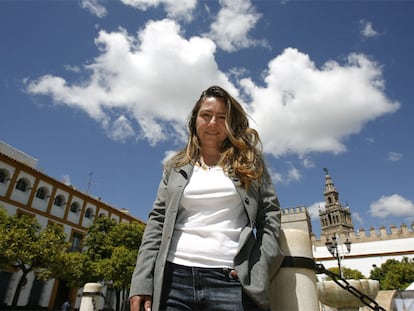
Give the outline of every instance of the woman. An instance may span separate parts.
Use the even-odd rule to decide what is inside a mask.
[[[283,258],[278,242],[280,227],[280,209],[278,200],[258,147],[260,141],[257,132],[249,126],[247,115],[240,104],[225,90],[217,86],[212,86],[203,92],[194,107],[188,124],[189,134],[187,145],[166,164],[153,208],[150,214],[139,251],[130,291],[130,311],[151,310],[261,310],[269,307],[269,280],[279,268]]]

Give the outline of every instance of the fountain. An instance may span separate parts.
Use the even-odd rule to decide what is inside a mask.
[[[339,311],[357,311],[361,307],[365,305],[360,299],[344,289],[333,281],[322,281],[317,283],[317,289],[319,297],[320,302],[325,305],[336,308]],[[373,299],[377,296],[379,289],[379,283],[377,280],[365,279],[361,279],[357,280],[347,280],[348,283],[362,293]]]

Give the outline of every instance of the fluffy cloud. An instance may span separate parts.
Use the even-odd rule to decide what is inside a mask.
[[[356,221],[359,224],[364,224],[364,219],[365,218],[361,217],[360,213],[353,211],[352,213],[352,217],[354,225],[355,225]]]
[[[83,110],[92,118],[98,121],[108,131],[110,137],[124,139],[131,136],[137,136],[145,139],[152,144],[184,134],[183,126],[195,101],[201,91],[212,84],[219,84],[229,89],[232,93],[237,94],[237,90],[230,84],[226,76],[219,69],[214,57],[215,45],[209,38],[194,37],[187,40],[180,35],[180,26],[172,20],[165,20],[150,23],[135,37],[131,36],[123,29],[110,33],[101,31],[95,41],[101,53],[92,63],[84,66],[85,72],[89,73],[89,78],[82,82],[71,85],[61,77],[46,75],[28,84],[27,90],[31,93],[51,96],[56,104],[63,104]],[[127,133],[122,133],[123,128]]]
[[[364,20],[360,20],[361,31],[360,29],[360,31],[363,38],[371,38],[376,37],[379,35],[377,31],[373,28],[372,22],[371,22]]]
[[[168,17],[187,20],[191,20],[192,16],[191,14],[193,10],[196,6],[197,2],[196,0],[121,0],[121,2],[125,4],[144,11],[151,7],[156,7],[160,5],[163,5]]]
[[[372,216],[381,218],[385,218],[389,216],[408,217],[414,217],[414,203],[397,194],[394,194],[390,196],[381,196],[381,198],[374,202],[370,206],[370,212]]]
[[[119,0],[126,5],[142,11],[145,11],[150,8],[154,8],[162,5],[163,6],[167,16],[171,18],[180,19],[188,21],[192,20],[192,12],[196,6],[197,2],[196,0]],[[105,4],[106,0],[80,0],[80,6],[88,11],[92,14],[100,18],[104,17],[108,14]]]
[[[125,117],[126,116],[121,115],[112,123],[111,124],[111,128],[107,129],[108,135],[110,137],[114,140],[119,141],[124,141],[130,137],[134,135],[134,131],[130,121]]]
[[[393,152],[389,152],[387,158],[388,160],[393,162],[397,162],[401,159],[403,155],[400,153]]]
[[[217,15],[216,20],[212,23],[210,33],[207,35],[214,40],[219,47],[228,52],[233,52],[242,48],[246,48],[258,44],[259,42],[248,37],[249,32],[254,28],[261,15],[256,12],[254,7],[251,5],[250,1],[242,0],[223,0],[219,2],[222,4],[221,10]]]
[[[80,6],[90,12],[91,14],[96,15],[96,16],[101,18],[107,15],[107,11],[103,4],[103,0],[81,0],[80,2]]]
[[[311,205],[307,207],[307,209],[312,220],[319,220],[319,212],[322,208],[322,211],[325,207],[325,202],[323,201],[319,202],[316,202]]]
[[[272,168],[268,168],[271,177],[275,184],[291,184],[289,183],[300,181],[302,177],[300,170],[295,167],[292,163],[287,163],[290,167],[286,173],[287,174],[283,174],[279,172],[273,171]]]
[[[290,47],[269,61],[267,70],[263,72],[264,80],[257,83],[249,78],[236,81],[241,89],[236,89],[226,74],[221,71],[215,58],[216,46],[213,40],[199,36],[185,38],[179,25],[173,20],[165,19],[158,21],[150,21],[134,37],[123,29],[113,32],[101,31],[95,41],[100,54],[79,73],[86,79],[71,84],[62,77],[46,75],[28,82],[27,89],[29,93],[50,96],[56,104],[62,104],[85,111],[90,117],[99,122],[112,139],[123,140],[133,137],[146,140],[152,146],[164,140],[181,141],[185,135],[185,124],[191,108],[202,90],[213,84],[219,84],[237,97],[244,93],[244,103],[252,118],[252,126],[257,127],[260,132],[265,151],[277,157],[288,154],[296,154],[307,160],[306,154],[314,152],[325,152],[340,153],[346,150],[345,139],[349,136],[358,133],[366,124],[386,114],[396,112],[400,103],[391,101],[386,95],[381,66],[361,54],[350,54],[343,62],[329,61],[317,69],[310,56]],[[297,170],[293,170],[288,177],[291,181],[301,179]]]
[[[311,152],[327,152],[340,153],[346,150],[343,140],[352,134],[358,133],[366,123],[386,114],[394,112],[399,108],[399,103],[390,101],[385,95],[381,67],[361,54],[350,54],[342,65],[334,61],[329,61],[321,68],[317,68],[308,55],[289,47],[280,55],[269,62],[268,69],[265,75],[265,87],[259,87],[249,78],[241,80],[244,91],[251,97],[250,110],[255,123],[261,134],[264,144],[265,150],[277,157],[289,153],[295,153],[301,155]]]

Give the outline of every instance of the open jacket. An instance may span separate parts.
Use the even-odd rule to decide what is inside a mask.
[[[275,191],[267,170],[261,180],[252,182],[248,190],[242,187],[237,177],[230,177],[235,185],[240,197],[249,220],[249,224],[242,230],[240,237],[238,251],[234,259],[234,267],[245,292],[262,308],[269,308],[269,286],[271,277],[277,272],[284,257],[279,246],[279,240],[281,212]],[[137,295],[152,295],[152,311],[159,310],[166,259],[168,254],[183,191],[192,174],[194,165],[188,164],[179,168],[168,168],[163,171],[163,176],[158,189],[157,197],[149,216],[146,227],[138,254],[136,266],[132,278],[130,293],[130,297]]]

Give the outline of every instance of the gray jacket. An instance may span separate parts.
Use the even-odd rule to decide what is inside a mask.
[[[249,220],[249,225],[242,230],[240,237],[238,251],[234,259],[234,267],[245,292],[260,306],[266,309],[269,305],[269,286],[271,277],[277,272],[284,257],[279,246],[280,225],[281,213],[278,200],[270,176],[266,173],[261,182],[256,181],[250,185],[248,192],[243,188],[237,178],[231,178],[239,193]],[[179,168],[173,168],[164,170],[162,179],[159,186],[157,197],[149,216],[146,227],[138,254],[136,266],[132,278],[130,293],[130,297],[137,295],[149,295],[153,296],[152,310],[159,310],[164,270],[183,190],[189,181],[194,167],[189,164]]]

